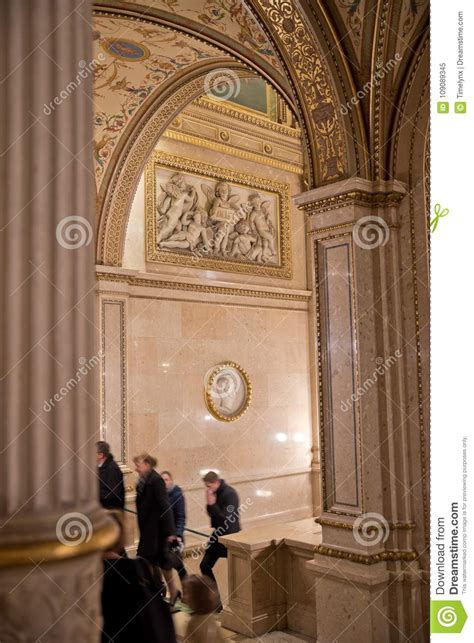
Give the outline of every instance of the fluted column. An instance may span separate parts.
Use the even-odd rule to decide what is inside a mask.
[[[114,531],[98,506],[94,443],[98,435],[96,375],[99,359],[96,341],[94,263],[94,195],[91,146],[92,132],[92,47],[91,4],[89,0],[22,0],[0,3],[0,26],[4,51],[1,62],[0,174],[1,178],[0,239],[1,390],[0,395],[1,440],[0,491],[0,572],[1,640],[99,640],[100,549],[114,537]]]
[[[370,642],[397,640],[400,632],[412,641],[426,640],[423,622],[422,596],[428,590],[420,564],[427,522],[425,453],[421,428],[409,422],[408,399],[420,384],[410,366],[416,345],[405,324],[401,287],[402,277],[413,268],[401,264],[401,247],[410,240],[401,236],[401,209],[407,200],[405,187],[397,181],[370,181],[354,178],[299,195],[294,201],[307,213],[308,253],[315,302],[314,321],[318,379],[318,420],[321,448],[322,514],[317,520],[322,526],[322,542],[313,561],[307,564],[315,576],[317,625],[317,640],[321,643],[352,641],[358,639]]]

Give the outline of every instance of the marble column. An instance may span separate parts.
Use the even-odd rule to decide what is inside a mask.
[[[116,529],[98,505],[94,442],[98,434],[96,371],[100,362],[96,340],[94,260],[94,188],[92,172],[92,48],[91,3],[87,0],[20,0],[0,3],[0,30],[5,51],[0,61],[2,93],[0,144],[1,207],[0,212],[0,309],[1,313],[0,355],[1,369],[0,414],[2,425],[0,439],[0,641],[100,641],[101,550],[116,538]]]
[[[411,349],[411,338],[404,328],[401,291],[402,267],[400,263],[400,207],[407,198],[405,187],[397,181],[371,181],[353,178],[307,192],[295,198],[296,204],[307,212],[308,255],[313,282],[318,384],[318,420],[321,450],[322,512],[317,520],[322,526],[322,541],[313,560],[307,563],[315,580],[318,643],[347,642],[358,639],[370,642],[405,640],[416,641],[426,640],[422,597],[427,594],[426,573],[420,567],[420,553],[415,544],[422,542],[426,523],[426,506],[419,501],[418,489],[426,483],[426,473],[421,465],[423,445],[414,441],[408,430],[407,399],[416,383],[416,375],[409,370],[405,356]]]

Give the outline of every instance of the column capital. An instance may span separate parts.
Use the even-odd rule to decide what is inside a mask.
[[[293,201],[297,207],[310,215],[317,214],[341,208],[350,205],[361,205],[365,207],[389,207],[397,205],[407,193],[407,188],[402,182],[395,180],[384,181],[380,180],[372,181],[356,177],[346,179],[304,192],[294,197]]]

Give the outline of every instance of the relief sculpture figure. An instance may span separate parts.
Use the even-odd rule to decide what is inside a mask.
[[[208,199],[209,217],[215,228],[214,241],[215,242],[214,249],[215,254],[219,254],[226,256],[228,251],[227,247],[230,233],[233,229],[235,224],[239,221],[242,215],[239,212],[239,195],[231,195],[228,183],[221,181],[216,184],[214,191],[208,186],[203,183],[201,186]]]
[[[180,173],[175,173],[165,185],[161,185],[162,193],[157,201],[158,225],[159,227],[156,242],[159,244],[170,237],[178,226],[181,230],[180,218],[197,204],[197,194],[195,188],[187,184],[184,176]]]
[[[268,201],[262,201],[261,194],[254,193],[250,195],[248,200],[251,208],[249,219],[250,229],[258,235],[261,243],[261,254],[260,258],[264,261],[267,261],[276,254],[275,245],[275,230],[267,207]]]
[[[207,213],[203,208],[197,207],[195,210],[185,213],[181,220],[182,230],[173,234],[166,240],[160,243],[160,247],[165,248],[177,248],[194,250],[201,241],[205,246],[209,245],[208,231],[206,227],[208,218]]]
[[[274,216],[269,207],[270,201],[264,200],[259,192],[240,192],[233,195],[230,184],[222,180],[210,185],[206,183],[200,183],[201,190],[206,199],[204,206],[199,202],[198,184],[192,182],[190,177],[180,172],[172,174],[165,182],[160,184],[161,192],[156,201],[156,214],[157,218],[156,245],[163,250],[182,250],[194,253],[211,253],[217,257],[228,257],[238,260],[263,264],[274,261],[277,254]]]

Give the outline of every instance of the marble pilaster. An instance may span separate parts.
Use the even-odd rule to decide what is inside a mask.
[[[322,512],[317,520],[322,526],[322,541],[313,560],[306,564],[315,576],[318,642],[351,641],[357,636],[366,641],[388,640],[398,629],[414,641],[423,640],[423,611],[415,597],[427,591],[414,542],[414,534],[424,531],[423,508],[410,489],[424,483],[425,473],[420,465],[421,443],[415,452],[409,449],[407,401],[408,387],[415,383],[404,358],[411,342],[403,327],[400,285],[400,206],[406,197],[405,186],[397,181],[370,181],[354,178],[307,192],[295,198],[295,203],[307,213],[308,261],[315,301],[314,320],[318,378],[318,419],[321,449]],[[419,476],[413,480],[414,465]]]

